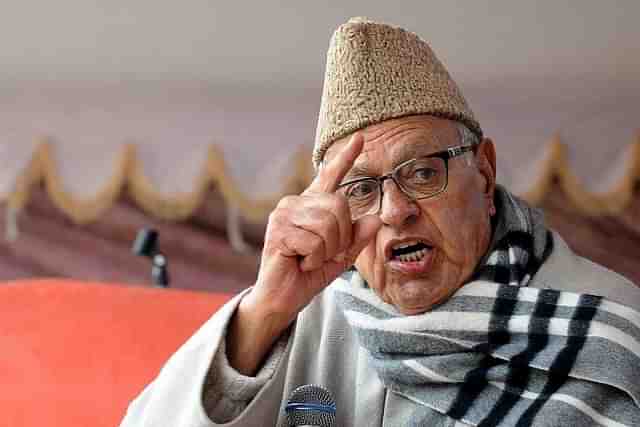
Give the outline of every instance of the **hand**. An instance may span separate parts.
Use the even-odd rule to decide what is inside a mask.
[[[229,326],[227,337],[227,355],[231,366],[245,375],[254,375],[268,351],[304,307],[336,278],[352,265],[359,254],[374,237],[381,226],[381,221],[378,216],[364,216],[352,224],[349,206],[345,198],[335,192],[338,186],[362,150],[364,142],[362,135],[356,134],[328,165],[320,169],[319,173],[309,187],[299,196],[284,197],[269,217],[258,278],[253,290],[242,299]]]
[[[357,132],[328,165],[322,167],[310,186],[300,196],[289,196],[282,199],[269,218],[258,279],[251,296],[254,302],[260,301],[260,306],[288,325],[305,306],[337,277],[352,266],[358,255],[376,234],[382,224],[378,216],[365,216],[352,224],[348,201],[336,189],[362,150],[364,142],[363,136]]]

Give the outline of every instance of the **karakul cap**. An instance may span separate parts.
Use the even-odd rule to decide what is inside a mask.
[[[315,141],[313,156],[314,165],[318,167],[326,151],[333,142],[361,128],[393,118],[418,114],[428,114],[462,122],[481,139],[482,130],[458,87],[442,64],[437,58],[427,43],[409,31],[360,18],[354,18],[338,28],[333,35],[328,49],[324,84]]]

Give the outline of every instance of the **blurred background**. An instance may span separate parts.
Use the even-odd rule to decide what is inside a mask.
[[[310,159],[323,79],[325,55],[333,29],[355,15],[403,26],[427,40],[459,84],[486,132],[497,144],[499,181],[544,210],[549,224],[560,232],[577,252],[640,283],[640,25],[640,2],[633,0],[609,2],[578,0],[535,2],[514,1],[382,2],[355,0],[344,2],[215,2],[211,1],[165,2],[134,0],[41,2],[0,0],[0,238],[0,281],[39,277],[62,277],[82,280],[144,285],[150,284],[150,261],[131,254],[131,245],[139,228],[153,227],[160,231],[160,247],[169,260],[173,287],[233,293],[254,283],[267,214],[282,195],[301,191],[313,175]]]

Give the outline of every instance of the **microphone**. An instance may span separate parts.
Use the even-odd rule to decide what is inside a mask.
[[[292,392],[285,408],[285,412],[290,426],[304,426],[333,427],[335,423],[336,413],[336,405],[333,397],[330,392],[321,386],[308,384],[300,386]]]
[[[148,257],[152,260],[152,280],[155,285],[161,287],[169,287],[169,276],[167,264],[167,258],[159,251],[158,238],[158,233],[156,230],[146,228],[139,231],[132,247],[132,252],[137,255]]]

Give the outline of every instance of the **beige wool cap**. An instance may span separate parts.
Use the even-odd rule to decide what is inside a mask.
[[[328,51],[324,84],[315,141],[313,156],[314,165],[318,168],[327,149],[338,139],[366,126],[397,117],[419,114],[428,114],[462,122],[481,139],[482,130],[456,84],[426,42],[411,32],[385,24],[373,22],[363,18],[353,18],[336,30],[331,39]]]

